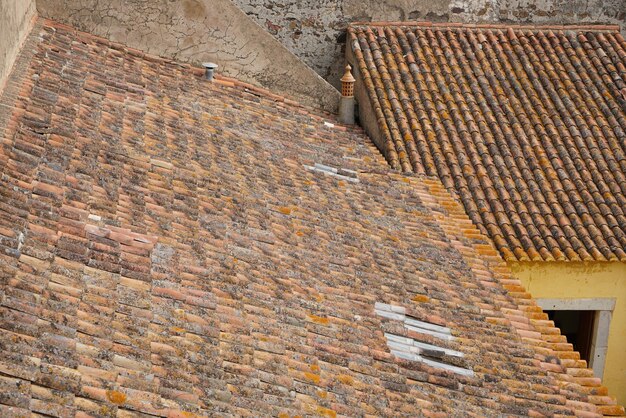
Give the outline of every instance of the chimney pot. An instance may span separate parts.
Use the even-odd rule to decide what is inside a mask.
[[[342,96],[347,97],[352,97],[354,94],[354,85],[355,81],[356,81],[351,72],[352,67],[348,64],[345,68],[345,73],[341,79],[342,85]]]
[[[205,77],[208,81],[212,81],[213,79],[215,70],[218,68],[218,65],[214,63],[210,62],[206,62],[201,65],[205,68]]]
[[[356,81],[351,72],[352,67],[346,64],[344,76],[341,79],[342,84],[341,93],[342,97],[341,98],[339,110],[339,120],[345,124],[355,124],[355,110],[354,87],[355,81]]]

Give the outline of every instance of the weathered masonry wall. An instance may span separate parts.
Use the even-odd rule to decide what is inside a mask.
[[[626,19],[626,0],[621,0],[233,0],[244,11],[319,74],[338,88],[344,60],[345,30],[348,23],[354,21],[379,21],[420,20],[461,22],[540,23],[616,23],[624,26]]]
[[[34,0],[0,0],[0,92],[2,91],[23,42],[31,28],[36,11]]]
[[[328,83],[243,12],[229,0],[37,0],[37,7],[40,15],[151,54],[196,64],[206,61],[216,62],[219,66],[219,73],[270,89],[274,92],[297,100],[304,104],[336,112],[340,94]]]

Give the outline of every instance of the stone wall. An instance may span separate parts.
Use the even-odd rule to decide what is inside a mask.
[[[348,23],[353,21],[412,20],[450,21],[455,22],[550,23],[617,23],[623,26],[626,19],[626,0],[233,0],[244,11],[278,39],[290,50],[332,84],[338,87],[344,61],[345,29]]]
[[[304,104],[336,112],[340,93],[289,51],[278,41],[251,19],[229,0],[38,0],[37,5],[40,15],[155,55],[196,64],[206,61],[216,62],[219,66],[219,73],[267,88],[274,92],[297,100]]]
[[[36,10],[34,0],[0,0],[0,92],[2,91],[23,42],[31,29]]]
[[[501,22],[526,23],[530,22],[537,23],[579,24],[586,23],[607,23],[620,24],[623,30],[626,22],[626,1],[622,0],[501,0],[487,1],[483,0],[480,12],[484,11],[484,15],[477,14],[477,9],[470,7],[458,15],[462,17]]]

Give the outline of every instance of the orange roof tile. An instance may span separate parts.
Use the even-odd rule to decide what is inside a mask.
[[[47,21],[38,22],[0,104],[0,416],[97,416],[140,417],[344,415],[475,416],[624,413],[543,313],[514,278],[489,241],[477,229],[439,181],[389,171],[384,160],[361,130],[344,127],[265,92],[241,86],[231,79],[209,84],[194,69],[134,51]],[[413,352],[401,351],[411,342],[420,342]]]
[[[470,217],[493,241],[506,260],[626,260],[626,43],[614,26],[505,27],[501,25],[467,25],[383,22],[355,25],[350,28],[350,46],[357,57],[359,70],[383,135],[385,156],[392,166],[405,171],[438,176],[448,189],[457,193]]]

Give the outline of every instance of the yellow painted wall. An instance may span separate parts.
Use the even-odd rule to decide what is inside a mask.
[[[603,384],[609,388],[609,394],[618,398],[618,402],[622,405],[626,405],[626,263],[614,262],[524,262],[509,264],[514,276],[520,279],[526,288],[534,298],[615,298],[616,302],[612,317],[609,333],[608,349],[604,372]]]

